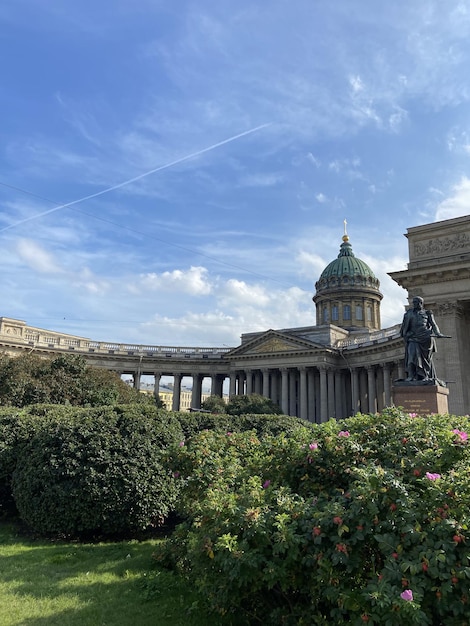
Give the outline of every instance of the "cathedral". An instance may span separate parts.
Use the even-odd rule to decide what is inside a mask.
[[[26,350],[45,355],[67,352],[82,354],[90,364],[132,376],[137,389],[142,376],[153,377],[156,394],[162,376],[173,377],[173,410],[179,410],[182,378],[192,378],[191,408],[200,408],[203,379],[211,379],[211,394],[222,395],[224,386],[228,385],[229,395],[258,393],[275,401],[286,414],[319,423],[332,418],[344,418],[359,412],[374,413],[394,404],[394,381],[404,378],[404,343],[400,334],[400,325],[381,329],[380,306],[382,298],[379,281],[370,267],[355,255],[346,231],[337,257],[326,266],[315,284],[316,325],[242,334],[240,345],[232,348],[174,347],[109,343],[29,326],[25,321],[4,317],[0,318],[0,350],[14,355]],[[470,215],[407,229],[409,260],[407,270],[390,272],[390,276],[408,292],[408,299],[421,295],[427,309],[432,309],[440,329],[448,338],[440,340],[434,362],[439,378],[445,381],[449,390],[448,405],[450,413],[461,415],[470,413]]]

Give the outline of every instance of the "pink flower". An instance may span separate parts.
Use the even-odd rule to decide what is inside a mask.
[[[434,473],[426,472],[425,476],[426,476],[429,480],[434,481],[441,478],[441,475],[438,473]]]
[[[349,437],[350,435],[349,431],[341,431],[338,433],[338,437]]]
[[[270,486],[271,482],[270,480],[266,480],[261,488],[266,489]]]
[[[184,441],[180,441],[179,446],[181,447],[185,445],[185,442]]]
[[[418,414],[416,413],[409,413],[409,417],[414,418],[418,417]]]
[[[408,590],[403,591],[400,595],[401,598],[406,601],[413,601],[413,595],[412,591],[408,589]]]
[[[232,432],[228,432],[227,431],[226,436],[231,436],[232,434]]]
[[[309,448],[310,450],[314,450],[318,449],[318,443],[314,442],[313,442],[309,444]]]
[[[458,436],[462,442],[468,440],[468,433],[464,431],[462,431],[458,429],[455,429],[451,431]]]

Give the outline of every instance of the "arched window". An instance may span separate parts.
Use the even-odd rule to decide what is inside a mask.
[[[338,307],[337,305],[333,305],[332,308],[332,321],[338,321],[339,317]]]
[[[367,308],[367,321],[371,322],[372,320],[372,309],[369,305]]]
[[[351,309],[350,305],[344,305],[343,308],[343,319],[346,320],[351,320]]]
[[[356,305],[356,320],[361,321],[363,320],[363,309],[361,305]]]
[[[323,323],[328,323],[329,321],[329,314],[328,307],[325,306],[323,309]]]

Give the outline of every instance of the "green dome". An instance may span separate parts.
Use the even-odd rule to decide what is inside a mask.
[[[326,289],[337,288],[365,287],[375,290],[379,289],[380,283],[368,265],[363,261],[355,257],[349,242],[349,238],[346,234],[343,239],[338,257],[325,268],[315,286],[318,293]]]

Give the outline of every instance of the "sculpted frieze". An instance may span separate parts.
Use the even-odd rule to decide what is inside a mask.
[[[423,242],[416,242],[414,245],[414,252],[415,256],[424,256],[435,255],[464,249],[470,247],[470,236],[466,233],[459,233],[452,237],[436,238]]]
[[[22,332],[21,333],[22,329],[20,327],[12,326],[5,326],[4,329],[5,334],[17,336],[21,336]]]

